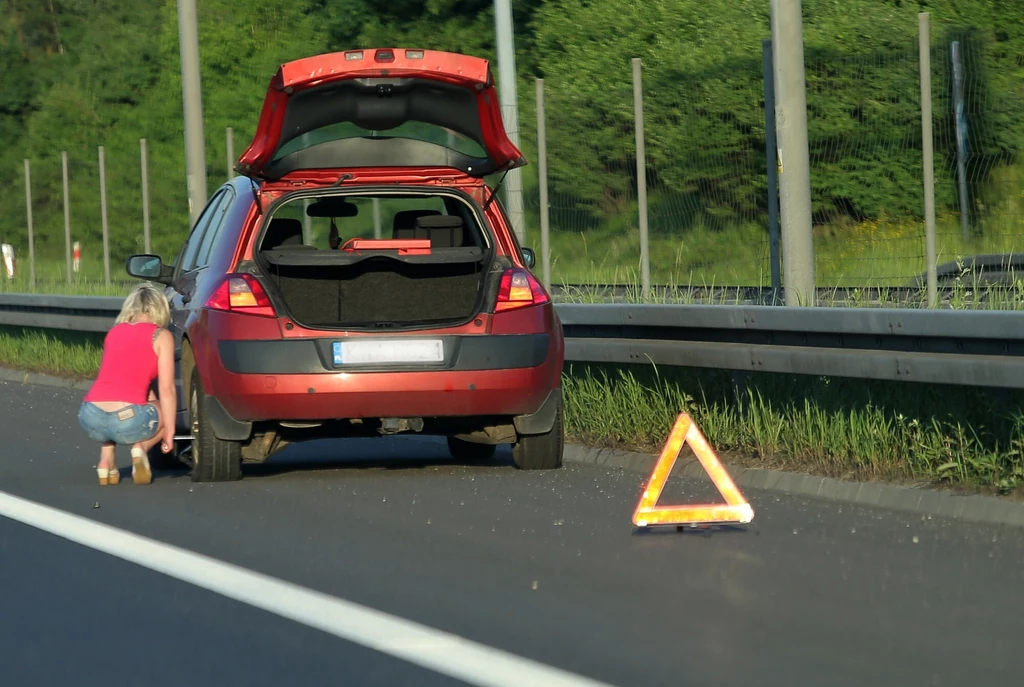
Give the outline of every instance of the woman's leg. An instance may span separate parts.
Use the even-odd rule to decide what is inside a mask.
[[[115,457],[115,449],[116,445],[112,442],[103,442],[101,445],[101,455],[99,465],[96,467],[112,470],[116,468]]]

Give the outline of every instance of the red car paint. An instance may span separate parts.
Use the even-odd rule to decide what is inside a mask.
[[[275,200],[292,192],[332,186],[345,174],[344,189],[386,185],[459,189],[484,211],[496,257],[507,259],[514,268],[529,271],[502,206],[481,178],[451,167],[378,167],[301,169],[274,179],[257,179],[277,148],[288,98],[303,90],[335,81],[372,75],[427,78],[475,89],[485,147],[491,161],[509,170],[526,162],[505,134],[488,64],[477,58],[425,51],[422,60],[405,59],[403,50],[395,49],[393,62],[375,63],[376,51],[368,50],[362,60],[345,60],[346,53],[318,56],[283,65],[271,82],[254,140],[239,160],[239,167],[255,179],[236,178],[219,189],[227,199],[223,218],[204,265],[193,270],[179,261],[174,277],[168,279],[174,331],[181,347],[182,392],[188,391],[187,371],[196,370],[206,395],[217,400],[231,418],[239,422],[399,417],[523,416],[537,413],[553,391],[560,389],[564,350],[561,327],[549,296],[531,274],[531,289],[539,304],[501,311],[491,302],[471,322],[441,329],[387,332],[387,337],[506,337],[518,335],[547,335],[548,346],[539,365],[509,369],[425,370],[252,374],[232,372],[225,364],[220,347],[226,342],[273,342],[380,337],[381,332],[308,329],[266,306],[255,315],[226,310],[225,278],[254,257],[255,244],[266,208]],[[179,411],[179,425],[187,428],[187,407]],[[188,403],[188,393],[178,393],[182,403]],[[213,194],[207,211],[217,202]],[[181,255],[187,258],[188,241]]]

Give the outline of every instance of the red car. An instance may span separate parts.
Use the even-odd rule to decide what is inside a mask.
[[[126,264],[129,275],[166,284],[172,311],[172,329],[180,346],[178,427],[192,438],[179,451],[196,482],[240,479],[242,462],[262,462],[291,442],[317,438],[388,435],[405,432],[445,436],[453,458],[466,461],[491,457],[499,444],[511,444],[515,464],[522,469],[560,468],[563,450],[563,334],[549,295],[531,272],[534,252],[519,246],[506,215],[484,177],[527,164],[506,135],[488,61],[474,57],[426,50],[376,49],[326,54],[283,64],[270,83],[253,141],[235,166],[240,175],[214,193],[171,267],[154,255],[133,255]]]

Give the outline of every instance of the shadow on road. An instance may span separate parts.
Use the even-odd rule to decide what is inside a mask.
[[[291,473],[343,470],[400,470],[411,471],[442,467],[487,467],[491,468],[510,467],[514,464],[509,446],[499,446],[493,458],[477,461],[458,461],[451,457],[443,440],[435,437],[383,437],[379,438],[327,439],[315,440],[289,445],[264,463],[242,463],[243,479],[269,478]],[[183,464],[180,469],[154,470],[154,479],[187,475],[191,469]]]

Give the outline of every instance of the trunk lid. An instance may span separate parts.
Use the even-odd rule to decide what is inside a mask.
[[[507,136],[488,60],[447,52],[393,48],[357,50],[326,54],[292,61],[281,66],[268,87],[254,138],[234,169],[245,176],[273,181],[302,170],[357,168],[450,168],[477,178],[526,165],[526,159]]]

